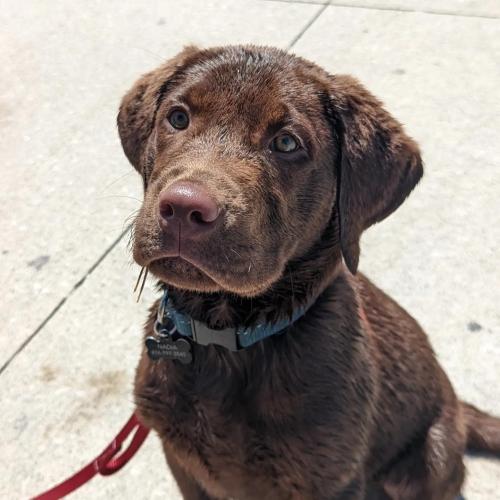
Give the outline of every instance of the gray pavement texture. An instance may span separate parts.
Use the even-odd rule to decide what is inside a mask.
[[[150,281],[139,306],[130,292],[138,272],[127,249],[127,223],[140,205],[141,182],[122,154],[114,124],[119,99],[137,77],[189,44],[259,43],[283,47],[318,62],[333,73],[351,73],[362,80],[422,145],[427,175],[406,204],[388,220],[368,231],[363,240],[362,270],[413,314],[426,331],[461,397],[500,415],[500,19],[499,0],[418,0],[266,1],[74,1],[0,0],[0,279],[3,289],[0,304],[0,424],[0,499],[26,498],[68,476],[98,454],[124,422],[132,409],[131,386],[146,308],[156,294]],[[73,498],[180,498],[175,485],[166,469],[157,438],[152,435],[134,460],[116,476],[95,479],[75,494]],[[485,458],[467,457],[466,500],[500,499],[500,462]]]

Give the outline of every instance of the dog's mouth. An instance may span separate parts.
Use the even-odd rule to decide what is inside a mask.
[[[162,255],[151,260],[147,265],[150,272],[166,284],[189,291],[210,293],[217,292],[228,292],[243,296],[256,296],[266,291],[277,278],[271,273],[258,272],[251,264],[232,262],[225,266],[216,259],[215,264],[181,254],[176,255]]]
[[[211,277],[209,273],[199,262],[195,262],[180,255],[175,256],[166,256],[154,259],[149,263],[147,267],[153,274],[166,283],[181,288],[199,291],[218,291],[221,289],[217,282]]]

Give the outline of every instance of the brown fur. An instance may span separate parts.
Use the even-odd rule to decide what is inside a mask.
[[[458,495],[464,476],[463,456],[466,446],[500,452],[500,421],[458,401],[421,328],[401,307],[357,272],[361,231],[388,216],[403,202],[423,174],[418,147],[372,95],[350,76],[331,76],[313,64],[274,48],[231,47],[202,50],[190,47],[158,69],[143,76],[124,97],[117,120],[125,154],[144,179],[145,199],[134,228],[134,259],[150,269],[169,290],[177,308],[216,329],[284,318],[296,307],[313,303],[308,312],[282,335],[271,337],[236,354],[221,347],[193,345],[194,362],[186,366],[173,361],[151,362],[144,352],[137,371],[135,394],[140,416],[160,436],[168,462],[186,499],[358,499],[451,500]],[[183,238],[180,226],[165,230],[158,223],[158,196],[165,189],[178,180],[201,183],[221,207],[222,217],[210,237]],[[303,147],[296,153],[276,153],[268,145],[283,129],[299,138]],[[171,109],[185,109],[191,122],[186,130],[176,130],[166,121]],[[156,303],[146,325],[146,336],[152,333]]]

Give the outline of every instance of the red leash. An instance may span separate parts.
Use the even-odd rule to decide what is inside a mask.
[[[110,475],[118,471],[130,460],[140,447],[149,433],[149,429],[143,426],[134,413],[112,442],[106,447],[100,455],[82,469],[64,481],[45,492],[33,498],[32,500],[57,500],[67,495],[80,487],[91,479],[98,473],[104,476]],[[129,446],[121,454],[117,456],[124,441],[135,429],[135,432]]]

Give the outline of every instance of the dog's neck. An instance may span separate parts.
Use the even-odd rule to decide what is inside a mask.
[[[204,323],[210,328],[252,327],[261,322],[274,323],[285,317],[291,317],[296,310],[310,306],[323,291],[341,271],[343,267],[338,235],[338,225],[334,222],[330,222],[319,240],[302,258],[290,261],[287,265],[282,277],[268,290],[259,296],[248,298],[224,292],[212,293],[202,293],[182,290],[169,286],[169,294],[176,309],[196,320]],[[164,288],[166,284],[160,283],[160,287]]]

